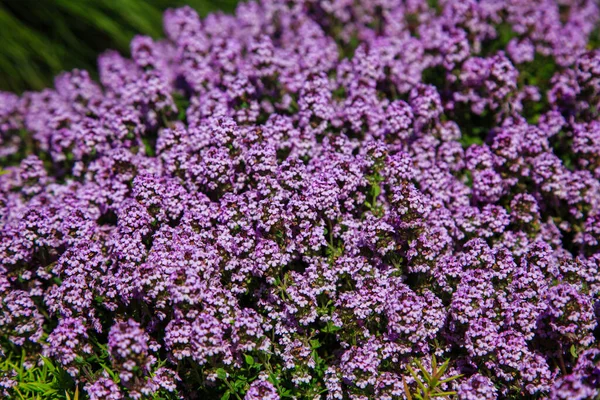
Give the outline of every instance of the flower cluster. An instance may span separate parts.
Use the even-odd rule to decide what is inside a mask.
[[[262,0],[240,3],[235,15],[212,14],[201,20],[190,7],[167,11],[163,19],[167,39],[133,38],[130,60],[110,50],[98,59],[100,84],[78,69],[56,77],[55,88],[19,96],[0,92],[0,330],[1,351],[44,355],[67,371],[90,398],[229,398],[403,399],[422,387],[411,369],[415,362],[435,369],[435,358],[450,360],[440,387],[464,399],[531,398],[582,399],[599,395],[600,243],[600,95],[599,4],[593,0],[288,1]],[[3,378],[2,393],[11,393],[14,378]]]

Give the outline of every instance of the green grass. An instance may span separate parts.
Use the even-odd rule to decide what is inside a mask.
[[[7,357],[0,359],[0,377],[7,376],[12,376],[17,381],[17,385],[12,390],[14,398],[21,399],[39,399],[60,400],[68,398],[74,399],[78,394],[78,389],[75,385],[74,381],[66,371],[53,363],[50,359],[43,357],[32,359],[41,361],[37,366],[30,358],[28,367],[25,366],[26,356],[25,350],[22,350],[20,356],[10,352]]]
[[[2,51],[0,51],[0,90],[20,93],[27,90],[39,90],[52,86],[54,76],[63,71],[78,68],[89,70],[96,77],[96,59],[99,54],[108,49],[115,49],[126,55],[129,55],[129,43],[135,34],[149,35],[155,38],[164,37],[162,26],[162,14],[165,9],[189,5],[198,11],[201,16],[217,10],[229,13],[233,12],[238,0],[38,0],[0,0],[0,38],[2,38]]]

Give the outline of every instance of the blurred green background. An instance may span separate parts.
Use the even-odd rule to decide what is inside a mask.
[[[156,38],[164,37],[162,26],[162,12],[168,8],[179,7],[186,4],[196,9],[201,16],[216,10],[232,13],[238,0],[0,0],[0,90],[21,93],[27,90],[39,90],[53,85],[53,77],[62,71],[77,68],[88,70],[97,79],[96,57],[106,49],[115,49],[128,56],[129,52],[129,42],[135,34],[145,34]]]

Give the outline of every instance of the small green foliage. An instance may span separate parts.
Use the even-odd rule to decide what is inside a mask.
[[[270,364],[270,356],[260,353],[256,353],[255,355],[247,354],[244,355],[245,366],[235,370],[235,374],[230,374],[223,368],[217,368],[214,372],[217,378],[222,384],[219,390],[221,400],[233,398],[241,400],[249,388],[251,383],[256,380],[261,372],[269,374],[269,380],[278,388],[278,377],[281,376],[281,371],[274,372]]]
[[[16,352],[11,352],[0,363],[0,376],[14,379],[18,383],[9,391],[15,399],[46,399],[53,400],[57,399],[77,400],[79,397],[79,390],[72,378],[64,369],[59,366],[54,364],[50,359],[42,356],[30,358],[23,349],[19,357]],[[37,359],[37,364],[33,361]]]
[[[467,187],[471,188],[473,184],[473,179],[471,171],[466,170],[464,173],[464,176],[463,181]]]
[[[483,139],[480,137],[482,130],[478,128],[475,128],[472,135],[465,135],[461,136],[460,141],[464,148],[466,148],[474,144],[478,144],[479,145],[483,144]]]
[[[144,145],[146,155],[150,156],[151,157],[155,156],[155,152],[154,148],[152,144],[148,138],[145,137],[141,139]]]
[[[474,113],[469,110],[464,109],[463,105],[455,113],[455,121],[459,126],[461,130],[461,137],[459,140],[464,148],[468,147],[473,144],[483,144],[490,131],[495,123],[493,114],[487,110],[486,110],[480,115]]]
[[[413,360],[414,366],[407,365],[406,368],[415,381],[417,388],[412,390],[403,378],[404,388],[407,399],[424,400],[428,400],[436,398],[444,398],[456,395],[456,391],[444,391],[441,386],[462,377],[462,375],[455,375],[445,378],[443,377],[447,372],[450,360],[448,358],[442,365],[438,365],[434,354],[431,360],[431,370],[429,371],[419,359]]]
[[[382,211],[381,206],[378,202],[378,198],[381,193],[381,185],[384,180],[383,176],[378,172],[377,172],[367,177],[368,183],[369,181],[368,196],[365,205],[368,209],[372,211],[376,216]]]
[[[65,391],[65,395],[67,399],[68,400],[79,400],[79,387],[76,387],[72,398],[67,391],[66,393]]]
[[[578,357],[577,351],[574,344],[570,346],[570,352],[571,356],[575,359],[579,358]]]
[[[596,49],[600,48],[600,27],[599,25],[590,35],[590,37],[587,45],[587,49],[590,50]]]
[[[340,327],[335,325],[333,322],[329,321],[328,321],[326,325],[322,330],[323,332],[328,333],[333,333],[340,330],[342,328]]]
[[[429,84],[436,86],[436,88],[440,89],[445,88],[447,83],[446,80],[446,73],[445,69],[441,66],[434,66],[436,67],[431,67],[424,70],[422,74],[422,79],[424,83]]]
[[[353,57],[354,53],[358,47],[360,43],[357,37],[353,35],[347,43],[338,42],[339,51],[340,59],[348,58],[349,59]]]
[[[534,60],[528,63],[524,63],[517,66],[519,71],[519,83],[521,86],[526,85],[534,85],[538,87],[542,93],[550,89],[550,81],[559,68],[553,58],[548,56],[543,56],[538,53],[536,53]]]
[[[484,42],[482,46],[482,52],[481,56],[484,57],[497,53],[499,51],[504,51],[510,41],[514,38],[518,36],[516,32],[514,32],[511,25],[506,22],[504,22],[496,26],[497,38],[493,39],[488,42]]]
[[[177,120],[181,121],[185,123],[186,121],[186,111],[190,104],[190,100],[185,96],[180,93],[176,92],[172,94],[173,98],[173,99],[178,111]]]
[[[436,13],[440,13],[442,9],[439,0],[427,0],[427,3],[430,8],[436,11]]]
[[[253,366],[255,363],[254,358],[250,355],[245,355],[245,360],[248,365],[249,366]]]
[[[573,170],[577,163],[577,156],[568,150],[572,147],[572,137],[565,132],[561,130],[558,134],[551,138],[551,144],[553,148],[554,152],[562,161],[564,166],[569,170]]]

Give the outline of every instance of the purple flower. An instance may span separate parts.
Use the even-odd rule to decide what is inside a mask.
[[[470,400],[493,400],[497,398],[497,390],[490,379],[484,376],[477,374],[475,374],[459,386],[458,390],[457,392],[461,399]]]
[[[265,380],[262,380],[259,378],[252,383],[244,398],[246,400],[256,400],[260,399],[277,400],[280,398],[274,386],[269,382]]]

